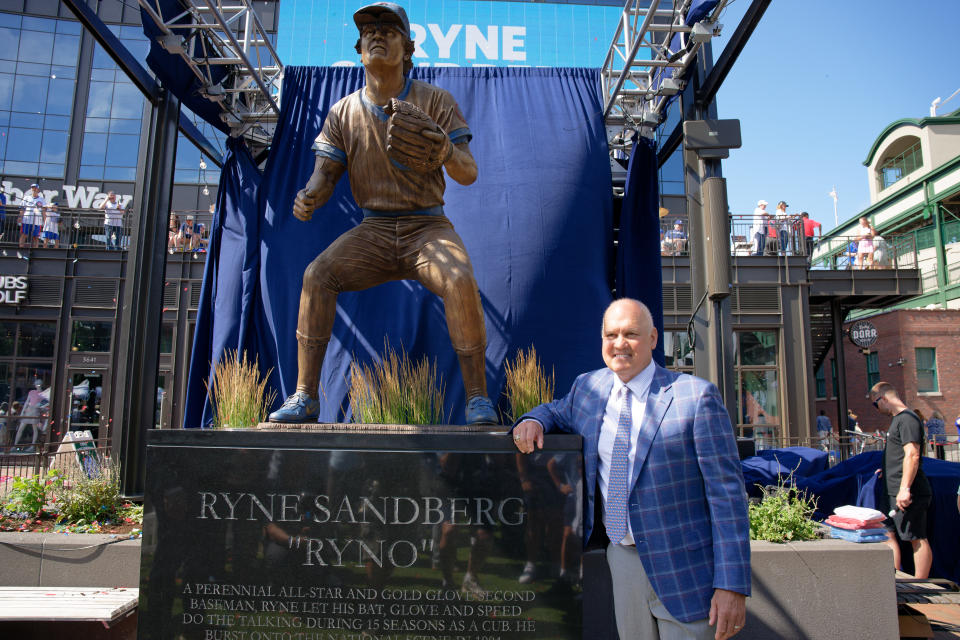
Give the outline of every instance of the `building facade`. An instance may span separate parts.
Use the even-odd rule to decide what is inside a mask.
[[[129,206],[135,194],[139,158],[147,143],[150,104],[63,3],[53,0],[12,0],[0,6],[0,182],[6,203],[0,223],[0,417],[3,421],[3,444],[28,446],[34,439],[55,441],[68,430],[88,430],[105,439],[112,433],[111,405],[120,386],[114,375],[124,345],[118,344],[125,289],[138,285],[127,278],[130,231],[138,212]],[[166,263],[155,426],[179,427],[188,366],[219,169],[180,133],[177,146],[169,245]],[[148,46],[140,24],[139,5],[118,0],[99,0],[96,13],[144,67]],[[58,203],[57,242],[22,235],[23,200],[35,182],[46,201]],[[123,216],[119,234],[107,234],[102,204],[113,190]],[[187,113],[212,145],[225,153],[225,137],[217,130]],[[270,32],[276,33],[276,2],[261,2],[256,9]],[[196,239],[182,239],[192,230]]]

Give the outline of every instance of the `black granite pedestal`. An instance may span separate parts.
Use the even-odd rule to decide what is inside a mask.
[[[544,450],[528,456],[518,455],[509,437],[501,432],[468,432],[456,427],[398,433],[339,427],[301,432],[239,431],[150,431],[148,441],[139,620],[140,639],[267,640],[432,640],[550,638],[577,640],[584,637],[581,608],[582,456],[579,436],[547,436]]]

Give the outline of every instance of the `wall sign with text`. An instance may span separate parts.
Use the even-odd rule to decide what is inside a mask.
[[[878,332],[875,326],[870,321],[862,320],[854,323],[849,329],[849,335],[852,343],[861,348],[869,348],[877,342],[878,336]]]
[[[559,4],[523,2],[448,0],[419,0],[401,4],[407,13],[416,47],[413,59],[415,66],[499,66],[598,67],[602,65],[622,11],[622,6]],[[359,35],[351,17],[357,9],[369,4],[368,0],[285,0],[279,5],[278,54],[285,65],[355,66],[361,63],[354,48]]]
[[[5,305],[20,305],[26,303],[28,291],[28,280],[27,276],[20,276],[2,275],[0,278],[0,304]]]

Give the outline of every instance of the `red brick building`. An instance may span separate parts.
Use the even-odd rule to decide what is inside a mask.
[[[936,409],[944,415],[949,439],[956,438],[957,432],[954,422],[960,412],[960,310],[905,309],[886,312],[865,318],[877,328],[877,341],[867,349],[861,349],[850,341],[847,332],[853,322],[845,323],[843,340],[848,406],[858,417],[861,428],[868,432],[889,426],[889,417],[881,415],[871,404],[868,393],[871,386],[882,379],[897,388],[908,407],[921,410],[928,419]],[[836,429],[837,413],[834,348],[830,348],[822,367],[816,373],[816,411],[824,410]]]

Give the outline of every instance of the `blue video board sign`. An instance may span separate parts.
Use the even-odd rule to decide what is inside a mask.
[[[486,0],[411,0],[402,2],[411,24],[411,33],[416,45],[413,61],[416,66],[528,66],[551,67],[601,67],[622,12],[622,6],[541,3]],[[358,35],[352,16],[357,9],[368,4],[370,0],[284,0],[279,4],[278,52],[284,65],[352,66],[361,64],[354,48]]]

